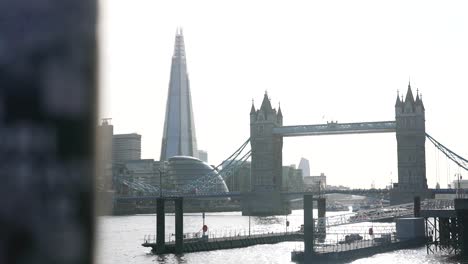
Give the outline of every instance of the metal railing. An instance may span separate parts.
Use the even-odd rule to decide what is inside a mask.
[[[323,221],[321,218],[315,219],[317,226],[324,222],[326,227],[329,227],[343,225],[356,223],[367,222],[394,217],[407,216],[413,214],[413,203],[396,206],[387,207],[362,211],[356,213],[352,213],[344,214],[333,216],[323,218]]]
[[[431,199],[429,200],[424,200],[421,204],[421,209],[424,210],[449,210],[454,209],[454,200],[452,199]]]
[[[319,243],[315,243],[314,248],[315,253],[325,253],[340,252],[359,249],[383,245],[393,243],[397,241],[396,237],[394,233],[379,233],[372,236],[368,235],[364,236],[362,240],[356,240],[349,242],[345,242],[342,240],[337,242],[336,240],[326,240]],[[293,252],[299,252],[304,251],[304,244],[295,244],[294,247]],[[344,233],[340,235],[345,235]]]
[[[259,238],[264,237],[280,236],[300,234],[298,231],[282,232],[265,231],[264,229],[253,229],[249,231],[248,229],[233,229],[231,230],[217,230],[209,231],[205,233],[207,239],[210,241],[233,240],[238,239]],[[183,233],[184,240],[190,240],[203,239],[203,232],[193,232],[189,233]],[[156,235],[149,234],[144,236],[143,243],[156,243]],[[175,234],[171,233],[166,235],[165,243],[171,242],[175,240]]]

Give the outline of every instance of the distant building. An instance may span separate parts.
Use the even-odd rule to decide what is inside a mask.
[[[193,157],[183,156],[176,156],[169,158],[169,159],[166,165],[165,175],[163,177],[163,187],[166,182],[171,185],[171,189],[181,192],[190,193],[212,193],[227,192],[228,189],[223,179],[214,168],[205,162]],[[220,199],[225,201],[226,198]]]
[[[124,162],[130,160],[137,160],[141,159],[141,135],[134,133],[129,134],[119,134],[113,135],[112,154],[113,163],[118,162]]]
[[[100,124],[97,128],[97,163],[96,165],[97,169],[96,186],[97,190],[102,191],[107,191],[113,189],[112,184],[112,151],[113,131],[113,127],[110,122],[111,118],[103,118]]]
[[[302,173],[303,177],[310,176],[310,169],[309,160],[305,158],[301,158],[298,168],[302,170]]]
[[[158,161],[154,161],[153,159],[140,159],[138,160],[129,160],[124,163],[126,167],[130,172],[132,174],[132,178],[140,182],[152,185],[153,186],[159,186],[160,182],[160,174],[159,170],[161,169],[161,172],[163,172],[162,164]]]
[[[203,150],[198,150],[199,159],[205,162],[208,162],[208,155],[207,151]]]
[[[250,191],[250,184],[251,168],[251,164],[250,162],[246,162],[243,164],[238,166],[240,166],[239,168],[228,175],[226,175],[225,182],[230,192],[235,191],[246,192]],[[223,167],[228,165],[230,161],[228,160],[223,163]],[[230,164],[234,166],[236,165],[234,164]],[[239,161],[235,161],[233,162],[237,162]]]
[[[112,150],[113,130],[113,126],[110,122],[111,118],[105,118],[101,120],[101,125],[98,126],[97,131],[98,156],[98,160],[100,161],[104,161],[109,162],[112,160]]]
[[[304,177],[304,186],[306,190],[314,191],[316,192],[317,191],[326,189],[327,187],[326,175],[323,173],[321,173],[320,176],[308,176]]]
[[[288,166],[283,166],[282,169],[282,185],[283,191],[302,191],[303,189],[303,179],[302,170],[300,169],[296,169],[296,165],[292,165]]]
[[[461,179],[459,182],[460,183],[460,187],[458,184],[458,180],[454,180],[451,186],[453,190],[454,189],[458,189],[459,188],[464,189],[468,189],[468,180],[464,179],[466,180]]]

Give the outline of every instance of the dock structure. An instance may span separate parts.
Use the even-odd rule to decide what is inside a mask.
[[[430,200],[422,202],[417,196],[412,206],[394,207],[387,209],[382,209],[383,214],[378,213],[367,215],[367,221],[374,221],[388,217],[392,214],[396,217],[412,214],[413,218],[397,218],[397,232],[390,232],[374,234],[370,227],[369,234],[372,239],[360,237],[356,240],[352,240],[326,242],[327,228],[331,226],[342,225],[366,221],[360,218],[339,220],[335,224],[326,217],[326,199],[304,194],[304,224],[302,230],[297,232],[288,232],[255,234],[249,235],[235,232],[227,236],[219,237],[209,237],[204,232],[202,237],[192,237],[188,234],[183,234],[183,198],[177,197],[157,198],[157,217],[156,236],[146,237],[142,247],[151,247],[154,254],[183,253],[239,248],[262,244],[271,244],[290,241],[304,241],[304,251],[291,251],[291,260],[299,262],[308,263],[323,260],[327,261],[351,259],[394,250],[422,246],[427,243],[429,235],[427,218],[436,215],[440,217],[444,216],[449,218],[448,224],[446,220],[438,220],[438,230],[443,230],[434,244],[441,245],[440,241],[448,241],[453,237],[457,237],[457,248],[465,248],[468,244],[464,230],[460,229],[447,234],[444,230],[451,230],[455,227],[461,227],[465,225],[468,208],[468,201],[456,201],[454,207],[452,201],[452,209],[445,210],[435,210],[440,208],[439,201]],[[173,200],[175,211],[175,241],[165,241],[165,200]],[[318,217],[314,220],[313,211],[313,201],[317,201]],[[353,236],[358,234],[347,233],[342,235],[348,235]],[[426,229],[424,229],[424,218],[426,218]],[[448,208],[444,204],[442,208]]]
[[[425,219],[426,227],[426,233],[430,238],[426,245],[427,253],[444,252],[449,254],[460,255],[464,257],[468,256],[468,232],[465,230],[468,225],[468,199],[458,198],[454,200],[433,200],[431,206],[422,207],[420,214]]]
[[[215,250],[239,248],[262,244],[272,244],[291,241],[303,241],[303,233],[297,232],[283,232],[281,233],[269,233],[253,235],[235,235],[227,237],[211,238],[194,238],[184,239],[182,248],[183,252],[189,253],[192,252],[208,251]],[[164,251],[158,251],[159,248],[157,243],[148,239],[141,245],[144,247],[151,247],[153,252],[159,254],[177,253],[177,245],[176,241],[166,242],[165,244]]]
[[[291,260],[298,263],[315,263],[320,262],[327,263],[346,260],[350,260],[359,258],[400,249],[404,249],[424,246],[427,239],[423,238],[408,240],[399,240],[393,237],[390,239],[377,242],[374,240],[361,240],[342,244],[316,245],[313,252],[308,257],[305,251],[291,251]]]
[[[336,241],[332,243],[315,243],[315,237],[313,225],[314,224],[312,212],[312,197],[309,195],[304,195],[304,249],[299,251],[295,250],[291,252],[291,260],[298,263],[333,262],[343,260],[349,260],[399,249],[403,249],[423,246],[427,242],[427,237],[424,232],[424,224],[423,219],[418,216],[421,214],[421,202],[419,197],[414,198],[413,211],[413,215],[419,217],[397,219],[402,220],[400,226],[397,221],[397,233],[380,234],[377,238],[370,227],[369,234],[372,239],[367,239],[363,240],[363,237],[352,234],[343,241]],[[318,200],[318,208],[323,207],[323,202]],[[412,233],[405,237],[407,232]],[[407,209],[402,213],[407,214]]]
[[[297,232],[287,232],[269,233],[250,235],[242,235],[222,237],[206,237],[188,238],[183,232],[183,198],[179,197],[161,197],[157,199],[156,208],[156,234],[153,239],[147,237],[142,245],[144,247],[151,247],[154,254],[164,254],[173,253],[180,254],[184,252],[193,252],[246,247],[261,244],[271,244],[290,241],[305,241],[312,249],[314,241],[313,235],[310,235],[306,240],[304,234],[308,233],[312,234],[316,232],[314,229],[314,220],[312,214],[313,200],[317,201],[318,205],[318,215],[325,219],[326,202],[324,198],[313,198],[312,195],[305,195],[305,206],[307,213],[304,214],[304,230]],[[173,200],[175,204],[175,241],[165,242],[165,202],[168,200]],[[317,225],[318,231],[324,233],[326,229],[324,223]]]

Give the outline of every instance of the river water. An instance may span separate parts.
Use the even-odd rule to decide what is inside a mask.
[[[103,264],[118,264],[183,263],[231,264],[244,263],[290,263],[291,251],[303,248],[303,242],[286,242],[269,245],[260,245],[244,248],[193,253],[187,253],[181,256],[177,256],[170,254],[160,257],[152,254],[149,248],[142,247],[144,235],[154,235],[156,227],[156,218],[154,214],[146,215],[118,216],[105,216],[97,218],[96,255],[96,263]],[[240,212],[224,212],[220,213],[206,213],[205,222],[211,235],[231,235],[248,233],[249,227],[249,217],[242,216]],[[447,257],[426,254],[426,248],[422,247],[417,249],[396,251],[388,253],[379,254],[369,257],[353,261],[350,263],[435,263],[448,262]],[[274,216],[270,217],[250,217],[250,234],[257,233],[286,231],[286,221],[286,216]],[[394,223],[379,224],[361,223],[350,226],[340,226],[327,231],[333,235],[327,235],[327,239],[341,241],[342,237],[339,233],[350,232],[364,234],[371,225],[376,233],[390,230],[394,227]],[[199,232],[203,224],[202,213],[184,214],[184,233]],[[295,210],[287,218],[290,223],[287,231],[297,231],[303,222],[302,210]],[[166,234],[169,240],[174,238],[170,235],[175,231],[174,214],[166,214]],[[327,216],[342,214],[347,212],[327,212]],[[318,212],[314,211],[315,217]]]

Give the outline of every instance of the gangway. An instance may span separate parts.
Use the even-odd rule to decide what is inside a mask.
[[[414,208],[414,203],[407,203],[398,205],[385,207],[374,209],[363,210],[356,213],[351,213],[315,219],[315,221],[321,223],[325,223],[326,228],[336,226],[351,224],[366,222],[372,222],[395,218],[402,217],[406,217],[413,216]],[[428,199],[421,202],[421,209],[426,210],[445,210],[454,208],[454,200],[446,200]]]

